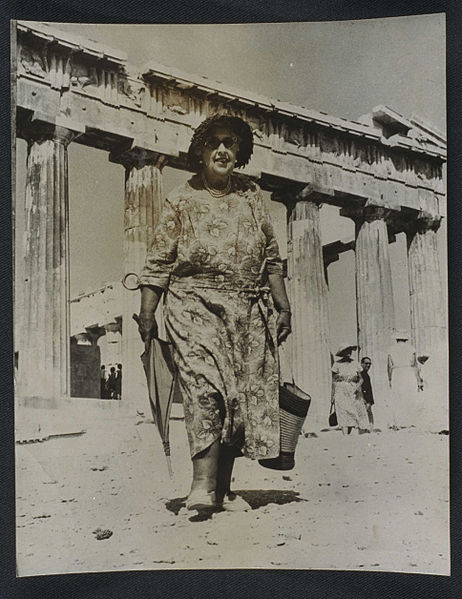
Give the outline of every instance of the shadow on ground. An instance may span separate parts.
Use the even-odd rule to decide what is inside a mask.
[[[282,505],[294,502],[303,502],[307,500],[300,497],[298,492],[287,490],[236,490],[236,494],[240,495],[251,507],[254,510],[272,504]],[[168,510],[178,515],[181,509],[185,507],[186,497],[179,497],[168,500],[165,505]],[[213,514],[214,510],[205,510],[190,518],[191,521],[201,521],[209,519]]]
[[[303,502],[307,500],[301,497],[300,497],[298,492],[287,490],[268,490],[239,490],[235,492],[241,496],[244,500],[248,502],[252,509],[256,509],[271,504],[283,505],[288,503],[297,502]]]

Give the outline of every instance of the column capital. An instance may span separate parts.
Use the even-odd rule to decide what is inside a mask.
[[[114,150],[109,154],[109,161],[115,163],[123,165],[126,169],[139,168],[150,165],[155,166],[161,170],[166,165],[168,158],[166,155],[135,145],[130,144],[131,147]]]
[[[416,232],[423,233],[427,231],[432,231],[436,232],[439,228],[443,217],[440,215],[423,211],[419,212],[415,211],[411,214],[406,214],[399,222],[399,227],[395,227],[397,231],[403,231],[411,238]]]
[[[74,140],[85,133],[85,126],[79,123],[58,115],[55,117],[37,112],[35,112],[27,117],[20,120],[17,124],[18,136],[26,140],[28,144],[36,142],[39,143],[46,141],[56,141],[67,147]]]
[[[428,230],[437,231],[441,225],[442,217],[441,215],[431,214],[423,211],[419,213],[419,215],[415,221],[415,225],[419,232],[424,232]]]
[[[378,220],[384,220],[388,225],[391,221],[396,211],[390,209],[382,206],[371,204],[366,204],[365,206],[359,207],[360,206],[345,207],[340,210],[340,215],[350,218],[358,225],[361,225],[364,221],[369,223]]]

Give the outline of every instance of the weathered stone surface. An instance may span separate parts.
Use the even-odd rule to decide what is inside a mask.
[[[28,148],[26,185],[24,259],[24,311],[22,317],[19,361],[20,375],[19,379],[21,395],[51,397],[69,394],[69,337],[67,297],[68,291],[68,192],[67,144],[74,134],[60,130],[54,139],[32,140]]]
[[[143,266],[153,230],[158,221],[163,201],[162,178],[162,170],[165,160],[164,156],[144,158],[136,153],[127,153],[120,159],[126,166],[124,228],[124,272],[139,274]],[[124,371],[122,397],[135,405],[140,412],[148,410],[148,398],[145,374],[140,360],[140,356],[144,348],[135,322],[132,317],[134,313],[138,314],[140,303],[140,293],[123,289],[122,308],[122,360]],[[162,325],[159,332],[163,334]]]
[[[289,338],[291,350],[292,373],[295,384],[312,397],[309,414],[305,426],[305,430],[316,430],[326,425],[329,411],[331,383],[330,373],[329,328],[328,316],[327,287],[325,277],[319,225],[319,205],[315,202],[306,199],[297,201],[290,212],[288,228],[288,289],[293,315],[292,334]]]
[[[45,119],[63,115],[82,124],[86,130],[79,142],[113,151],[122,144],[131,143],[152,151],[165,154],[175,159],[175,166],[186,168],[185,157],[192,129],[208,115],[220,111],[243,117],[252,125],[255,141],[255,151],[252,161],[245,170],[247,174],[259,178],[265,186],[265,174],[306,183],[314,180],[343,194],[382,199],[398,209],[401,204],[418,210],[418,189],[428,189],[444,199],[441,166],[445,158],[445,151],[440,142],[423,130],[419,136],[410,137],[400,133],[386,139],[377,127],[335,117],[211,82],[198,75],[191,75],[153,63],[145,69],[141,77],[115,52],[81,39],[75,52],[76,41],[66,34],[42,25],[22,23],[19,27],[20,56],[18,86],[18,109],[40,114]],[[45,30],[54,38],[52,46],[45,41]]]
[[[411,317],[411,336],[418,355],[432,356],[434,352],[441,348],[447,337],[444,298],[441,281],[437,243],[437,233],[440,223],[440,219],[423,215],[411,226],[407,236],[408,244],[408,265]]]
[[[161,207],[161,168],[167,158],[173,167],[184,169],[192,129],[208,115],[220,111],[242,117],[251,124],[255,142],[254,154],[244,173],[258,179],[263,189],[274,191],[297,185],[307,191],[293,207],[293,199],[282,199],[291,211],[289,226],[289,286],[294,314],[294,331],[291,342],[295,382],[314,397],[309,421],[323,423],[330,395],[330,361],[328,357],[326,281],[324,276],[317,201],[362,212],[356,242],[359,337],[362,352],[372,356],[378,389],[383,384],[384,352],[394,325],[387,227],[383,218],[392,212],[395,216],[390,235],[399,232],[402,212],[416,216],[423,211],[436,220],[444,211],[445,191],[442,167],[446,155],[444,139],[416,121],[407,121],[388,109],[375,109],[371,123],[350,121],[248,93],[152,63],[140,77],[119,52],[41,24],[22,22],[18,23],[17,123],[18,135],[29,138],[33,131],[36,137],[29,150],[26,208],[26,279],[20,360],[26,373],[22,377],[26,394],[50,396],[68,393],[67,224],[67,130],[79,131],[78,142],[110,152],[110,159],[123,164],[127,170],[125,200],[125,272],[139,272]],[[409,243],[412,318],[415,339],[427,346],[440,329],[440,307],[429,304],[436,299],[429,290],[438,277],[434,261],[435,243],[431,231],[414,233]],[[138,311],[140,294],[124,291],[123,328],[124,391],[132,398],[145,397],[146,388],[139,358],[142,349],[132,314]],[[46,382],[27,372],[30,357],[39,355],[47,376]],[[373,123],[382,119],[382,129]]]
[[[389,398],[387,376],[387,349],[390,345],[395,325],[395,318],[391,271],[388,247],[387,219],[388,212],[385,208],[371,206],[365,209],[363,213],[356,215],[356,283],[359,355],[371,357],[372,365],[370,373],[376,399],[376,421],[379,426],[393,424],[392,417],[388,402]]]

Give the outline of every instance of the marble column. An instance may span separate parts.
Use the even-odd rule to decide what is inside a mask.
[[[448,383],[448,347],[446,321],[446,309],[440,273],[437,239],[441,219],[438,215],[422,214],[407,229],[408,264],[410,299],[411,337],[418,356],[427,356],[421,359],[421,371],[424,381],[424,390],[422,394],[421,407],[416,424],[416,426],[436,432],[449,428]]]
[[[68,396],[70,391],[69,336],[69,263],[68,218],[68,157],[67,146],[76,134],[64,128],[56,127],[51,137],[46,136],[29,139],[28,144],[25,196],[24,279],[23,289],[24,305],[22,312],[18,389],[20,396],[54,398]]]
[[[393,423],[393,415],[390,409],[387,373],[387,351],[392,342],[392,336],[395,326],[395,317],[391,270],[388,245],[387,219],[389,211],[381,207],[370,206],[356,214],[356,238],[355,249],[358,341],[360,357],[368,355],[373,363],[370,373],[376,399],[376,420],[378,425],[385,426]]]
[[[145,261],[146,253],[155,226],[158,222],[163,200],[162,179],[162,169],[167,159],[163,156],[135,152],[125,154],[122,161],[126,169],[124,221],[124,272],[140,273]],[[140,293],[123,289],[122,321],[122,352],[123,376],[122,398],[133,404],[138,411],[146,413],[149,409],[146,381],[140,358],[144,348],[135,322],[132,317],[134,313],[138,313],[140,305]],[[162,336],[162,325],[159,332]]]
[[[292,333],[290,337],[291,349],[292,372],[294,383],[311,396],[312,400],[308,417],[305,426],[305,431],[314,431],[327,425],[330,404],[331,382],[331,367],[329,345],[329,328],[327,290],[320,233],[319,203],[309,199],[310,195],[306,194],[298,197],[289,211],[288,228],[288,289],[293,316]]]
[[[418,354],[429,356],[446,341],[446,329],[444,300],[440,272],[437,242],[437,234],[440,224],[441,218],[436,216],[420,216],[409,228],[407,232],[408,262],[411,322],[411,337]]]

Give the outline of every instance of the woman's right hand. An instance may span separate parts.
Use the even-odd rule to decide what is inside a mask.
[[[138,325],[138,330],[142,339],[145,344],[149,342],[153,338],[157,337],[158,332],[154,314],[153,312],[146,313],[141,311],[139,315],[134,314],[133,317]]]

